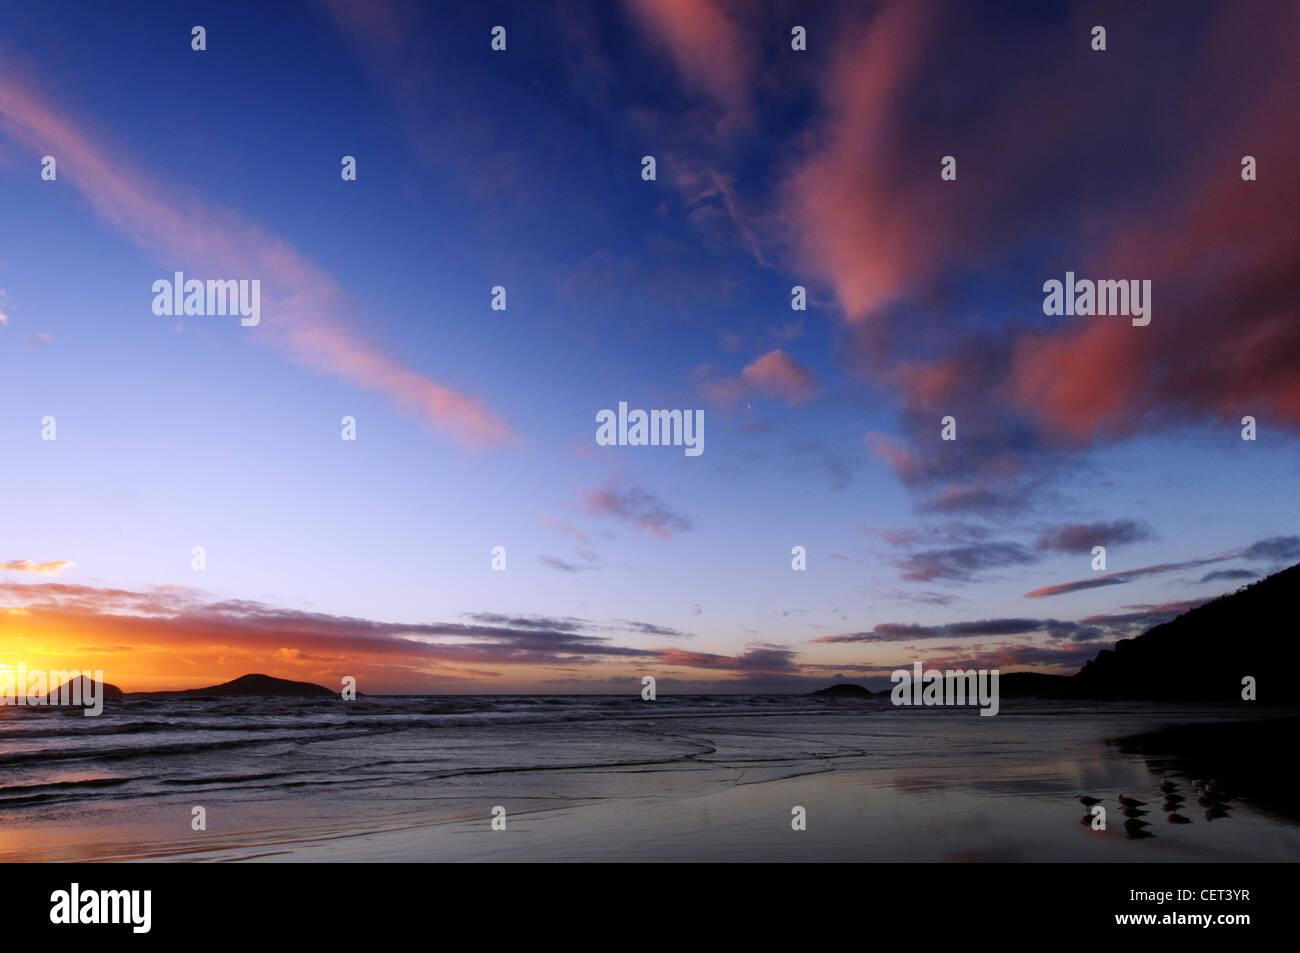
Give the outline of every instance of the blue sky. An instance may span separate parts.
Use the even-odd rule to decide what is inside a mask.
[[[339,3],[142,5],[126,16],[61,2],[0,12],[0,379],[4,509],[0,622],[19,654],[102,668],[126,687],[184,687],[255,669],[323,681],[359,671],[373,690],[633,690],[644,673],[685,690],[805,689],[837,675],[872,678],[918,658],[1070,671],[1141,622],[1082,623],[1066,637],[1045,622],[1140,614],[1150,623],[1300,559],[1294,512],[1300,391],[1294,372],[1294,129],[1275,109],[1297,85],[1284,42],[1295,10],[1263,2],[1248,25],[1202,4],[1073,4],[1048,17],[1016,4],[979,18],[955,4],[828,4],[811,21],[788,5],[720,2],[501,4],[489,9]],[[1043,315],[1041,283],[1065,274],[1153,279],[1153,322]],[[156,317],[150,285],[178,270],[197,278],[258,278],[266,289],[259,327],[221,316]],[[704,410],[706,449],[595,446],[595,413],[618,406]],[[1108,546],[1108,573],[1150,570],[1082,591],[1026,598],[1034,590],[1098,577],[1082,537]],[[995,624],[960,638],[936,626],[1041,619],[1039,629]],[[808,50],[789,49],[792,23],[808,26]],[[1092,24],[1107,24],[1108,50],[1089,49]],[[1258,418],[1259,440],[1240,440],[1242,414]],[[957,181],[939,179],[942,155],[957,155]],[[944,415],[958,418],[957,441],[938,440]],[[1240,179],[1244,154],[1258,156],[1259,179]],[[493,25],[507,26],[507,51],[489,49]],[[339,178],[341,156],[357,157],[357,181]],[[793,285],[808,288],[808,310],[790,310]],[[807,547],[808,571],[790,569],[794,545]],[[207,50],[190,49],[192,25],[206,26]],[[641,156],[656,156],[657,180],[641,180]],[[488,307],[493,285],[507,288],[507,310]],[[506,546],[507,571],[492,571],[489,551]],[[58,179],[41,180],[44,154],[58,159]],[[339,438],[344,415],[357,419],[357,441]],[[913,641],[886,636],[901,624],[920,626]],[[43,417],[57,419],[57,440],[41,440]]]

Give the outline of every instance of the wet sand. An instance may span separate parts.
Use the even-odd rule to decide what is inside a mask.
[[[1268,745],[1293,736],[1293,721],[1249,724],[1229,710],[1208,730],[1205,711],[1149,706],[1065,707],[1021,706],[990,719],[965,711],[909,711],[848,705],[816,712],[643,718],[460,727],[452,731],[391,733],[370,740],[364,758],[345,759],[337,748],[277,750],[273,758],[296,769],[271,781],[246,782],[228,761],[225,776],[205,775],[132,798],[101,796],[74,804],[40,804],[5,811],[0,847],[6,860],[337,861],[1072,861],[1287,861],[1300,857],[1300,826],[1275,808],[1280,785],[1247,784],[1226,818],[1175,826],[1164,822],[1154,784],[1173,774],[1188,795],[1188,778],[1177,771],[1188,744],[1213,776],[1234,777],[1232,754],[1246,735]],[[1120,792],[1148,801],[1148,838],[1128,838],[1116,799]],[[1109,814],[1107,831],[1083,826],[1076,792],[1101,796]],[[190,829],[191,807],[199,803],[207,810],[207,831]],[[505,831],[491,829],[491,811],[498,804],[507,811]],[[806,809],[807,830],[791,829],[792,810]]]

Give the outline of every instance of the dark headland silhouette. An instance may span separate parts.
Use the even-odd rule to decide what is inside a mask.
[[[1237,703],[1243,701],[1243,678],[1255,679],[1255,700],[1266,705],[1300,705],[1300,687],[1292,673],[1300,674],[1300,643],[1295,639],[1297,600],[1300,596],[1300,568],[1297,564],[1185,613],[1134,638],[1117,641],[1113,649],[1103,649],[1072,676],[1027,672],[1001,672],[998,691],[1002,697],[1092,700],[1134,700]],[[853,683],[841,682],[808,694],[834,698],[866,698],[874,694]]]
[[[1259,704],[1299,705],[1300,643],[1295,639],[1297,599],[1300,594],[1300,568],[1297,564],[1185,613],[1134,638],[1118,641],[1113,649],[1103,649],[1073,677],[1031,673],[1003,673],[1000,678],[1000,692],[1005,696],[1117,700],[1190,701],[1233,703],[1242,701],[1243,679],[1253,677]]]

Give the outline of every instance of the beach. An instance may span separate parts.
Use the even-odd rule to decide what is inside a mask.
[[[1005,701],[998,717],[980,717],[976,709],[900,709],[883,698],[843,701],[776,696],[666,697],[647,704],[635,696],[372,696],[352,702],[269,698],[128,700],[110,704],[98,719],[52,710],[0,710],[0,857],[7,861],[684,861],[1280,861],[1300,857],[1300,835],[1286,767],[1273,783],[1266,771],[1245,779],[1225,818],[1206,820],[1180,771],[1193,744],[1198,768],[1216,768],[1227,786],[1240,771],[1242,739],[1287,737],[1293,723],[1286,712],[1131,703]],[[1190,798],[1187,825],[1166,823],[1154,785],[1170,776]],[[1145,836],[1129,837],[1116,799],[1120,793],[1146,801]],[[1097,796],[1108,810],[1106,831],[1084,824],[1075,793]],[[493,829],[493,808],[504,808],[504,829]],[[805,830],[793,829],[794,809],[804,808]]]

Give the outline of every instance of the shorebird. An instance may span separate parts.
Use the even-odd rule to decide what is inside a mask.
[[[1174,793],[1168,793],[1163,796],[1166,803],[1171,802],[1180,803],[1186,800],[1184,796]]]
[[[1096,804],[1101,803],[1101,799],[1085,795],[1075,795],[1074,799],[1078,801],[1086,807],[1090,807]]]
[[[1197,792],[1201,791],[1205,784],[1204,780],[1196,779],[1191,782],[1191,786],[1193,791]]]
[[[1129,818],[1136,818],[1147,814],[1150,812],[1134,807],[1126,807],[1121,809],[1124,815]]]
[[[1166,799],[1162,805],[1162,810],[1166,812],[1175,812],[1181,809],[1183,799],[1176,800]]]
[[[1177,813],[1170,813],[1166,819],[1169,823],[1176,824],[1188,824],[1193,822],[1189,818]]]
[[[1198,804],[1203,808],[1208,808],[1221,806],[1219,800],[1208,794],[1202,794],[1198,799]]]
[[[1130,839],[1139,839],[1150,838],[1155,836],[1152,832],[1139,828],[1126,828],[1125,836]]]
[[[1136,807],[1144,805],[1146,802],[1120,794],[1117,799],[1119,803],[1125,807]]]
[[[1177,790],[1177,784],[1169,779],[1163,779],[1157,786],[1160,791],[1166,794],[1172,793]]]
[[[1124,821],[1124,825],[1127,830],[1139,830],[1145,827],[1149,826],[1149,822],[1138,819],[1129,819]]]
[[[1208,809],[1204,812],[1205,820],[1210,821],[1215,819],[1232,817],[1230,812],[1221,806],[1216,806]]]

